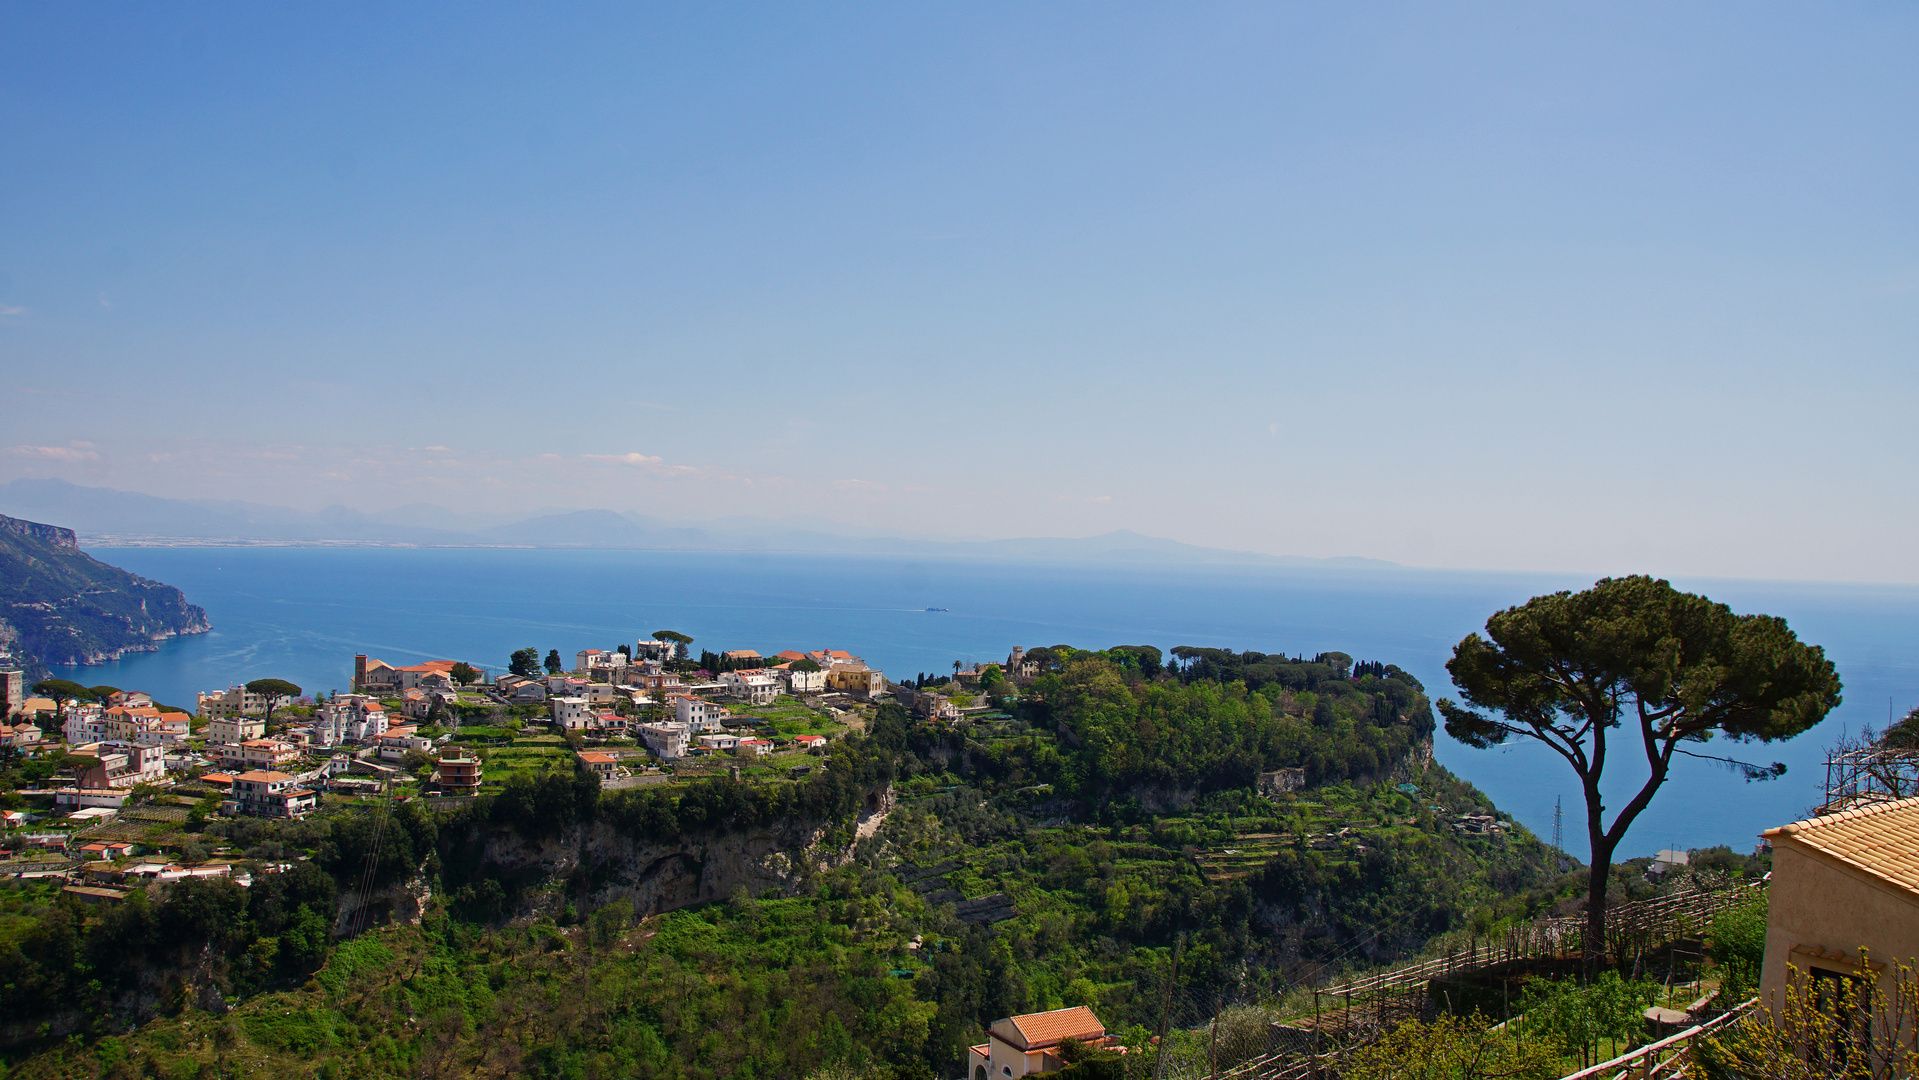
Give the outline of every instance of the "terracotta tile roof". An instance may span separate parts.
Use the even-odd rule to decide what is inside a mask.
[[[289,780],[294,779],[291,775],[274,771],[266,771],[256,770],[240,774],[234,779],[252,782],[271,782]]]
[[[1095,1039],[1105,1036],[1105,1028],[1090,1008],[1081,1006],[1017,1016],[993,1025],[994,1032],[1023,1050],[1050,1048],[1066,1038]],[[1002,1025],[1009,1026],[1013,1031],[1002,1031]]]
[[[1793,823],[1762,833],[1769,840],[1790,840],[1910,893],[1919,894],[1919,796],[1857,808]]]

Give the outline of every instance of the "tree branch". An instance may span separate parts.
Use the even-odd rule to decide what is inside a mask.
[[[1671,752],[1702,760],[1723,764],[1733,771],[1741,773],[1749,781],[1760,781],[1772,779],[1785,774],[1784,764],[1776,762],[1770,765],[1762,765],[1725,757],[1701,754],[1681,749],[1674,746]]]

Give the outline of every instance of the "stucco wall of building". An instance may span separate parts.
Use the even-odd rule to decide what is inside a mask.
[[[1812,966],[1847,973],[1863,947],[1874,964],[1911,963],[1919,954],[1919,896],[1781,837],[1775,840],[1773,876],[1770,884],[1767,938],[1760,988],[1762,1002],[1775,1011],[1783,1004],[1789,964],[1804,974]],[[1807,950],[1848,958],[1822,960]]]

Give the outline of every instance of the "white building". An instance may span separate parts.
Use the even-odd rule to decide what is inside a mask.
[[[730,715],[724,707],[691,694],[678,694],[673,697],[676,721],[694,731],[718,731],[722,726],[723,720]]]
[[[596,649],[585,649],[576,654],[576,664],[574,671],[587,672],[594,668],[613,668],[625,666],[628,662],[628,655],[615,651],[607,651]]]
[[[156,782],[164,778],[164,748],[157,745],[143,745],[110,741],[70,747],[70,754],[95,758],[99,764],[76,771],[76,785],[84,789],[130,788],[136,785]]]
[[[432,749],[433,741],[423,736],[415,734],[413,728],[407,727],[389,731],[377,739],[377,755],[381,761],[394,762],[402,761],[407,753],[413,751],[427,752]]]
[[[359,694],[336,695],[332,701],[317,710],[318,718],[311,728],[310,741],[316,746],[327,747],[349,742],[369,742],[389,730],[390,722],[384,705],[372,696]]]
[[[673,722],[638,724],[634,729],[646,747],[663,760],[676,760],[686,755],[690,731],[686,724]]]
[[[781,692],[779,680],[760,669],[723,672],[718,679],[732,696],[748,701],[751,705],[767,705],[775,701]]]
[[[822,692],[826,686],[827,675],[825,670],[802,671],[788,667],[779,673],[786,681],[791,693],[797,695]]]
[[[235,685],[224,691],[200,692],[197,696],[197,715],[204,719],[209,719],[242,715],[255,716],[264,716],[270,708],[277,708],[289,703],[291,699],[283,696],[277,697],[250,692],[243,685]]]
[[[564,696],[587,696],[588,679],[566,675],[548,675],[544,681],[549,694]]]
[[[226,812],[265,817],[299,818],[315,809],[318,801],[317,793],[303,786],[300,779],[288,774],[269,770],[254,770],[235,775],[230,797],[221,805]]]
[[[275,739],[258,738],[231,745],[208,748],[209,752],[216,755],[226,765],[251,769],[276,768],[297,761],[300,755],[299,748],[290,743]]]
[[[550,699],[550,708],[553,723],[562,729],[568,731],[578,730],[590,726],[595,712],[590,701],[585,696],[561,696]]]
[[[246,741],[265,737],[265,720],[248,717],[228,715],[210,720],[206,727],[206,739],[210,746],[237,745]]]
[[[635,661],[648,660],[664,663],[674,658],[675,647],[672,642],[641,639],[633,651],[632,657]]]
[[[107,738],[107,726],[104,709],[96,705],[70,705],[65,718],[62,735],[70,746],[98,742]]]
[[[730,751],[740,743],[740,737],[730,734],[719,733],[715,734],[702,734],[697,737],[698,744],[707,749],[716,752]]]

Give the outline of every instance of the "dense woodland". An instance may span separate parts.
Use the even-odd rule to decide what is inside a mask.
[[[807,1076],[832,1067],[854,1076],[953,1076],[962,1047],[1000,1015],[1072,1004],[1093,1004],[1109,1025],[1143,1038],[1166,983],[1174,942],[1183,942],[1178,994],[1245,1001],[1280,995],[1301,979],[1405,957],[1436,936],[1559,901],[1544,849],[1526,833],[1460,837],[1445,824],[1455,814],[1492,809],[1478,793],[1425,762],[1433,720],[1419,684],[1397,669],[1329,653],[1309,660],[1204,650],[1117,649],[1094,653],[1058,647],[1039,651],[1045,671],[1026,689],[988,677],[1008,712],[955,726],[920,723],[888,704],[805,780],[758,785],[721,780],[602,793],[591,779],[565,773],[516,778],[503,794],[447,813],[400,805],[383,827],[363,812],[290,823],[215,822],[207,826],[263,864],[285,859],[290,871],[257,874],[250,890],[215,882],[98,909],[79,906],[44,884],[0,887],[0,983],[13,1047],[8,1076]],[[647,916],[585,879],[539,880],[502,874],[480,860],[480,836],[511,834],[531,845],[576,835],[582,824],[667,842],[801,819],[826,830],[790,889]],[[332,931],[339,896],[368,886],[424,885],[434,898],[419,926],[379,928],[346,941]],[[900,798],[880,834],[854,844],[852,816],[888,787]],[[1012,917],[984,924],[959,918],[956,898],[1005,897]],[[1261,772],[1305,769],[1307,788],[1274,797],[1257,792]]]

